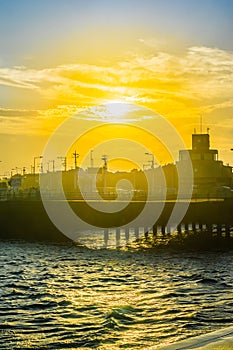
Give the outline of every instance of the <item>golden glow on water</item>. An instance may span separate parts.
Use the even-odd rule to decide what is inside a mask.
[[[3,242],[0,248],[1,286],[1,316],[4,320],[0,341],[0,349],[9,350],[9,342],[21,348],[28,347],[64,348],[68,346],[73,349],[96,348],[109,350],[127,346],[131,349],[139,350],[153,348],[215,329],[232,323],[230,303],[232,299],[232,253],[175,253],[163,251],[149,251],[139,247],[135,250],[126,249],[104,250],[87,249],[69,245],[28,244],[23,242]],[[221,269],[222,274],[215,274]]]
[[[155,130],[156,120],[151,114],[159,113],[170,122],[190,149],[193,130],[200,131],[200,115],[203,120],[203,133],[210,127],[212,148],[220,150],[219,159],[232,165],[233,105],[233,90],[232,1],[152,1],[99,0],[89,1],[62,0],[38,1],[16,1],[2,0],[0,15],[1,48],[0,63],[0,177],[11,177],[12,173],[40,173],[40,158],[50,137],[65,120],[74,117],[80,130],[88,130],[88,126],[94,121],[105,124],[82,134],[68,149],[61,144],[54,147],[54,152],[44,165],[44,172],[48,171],[47,180],[61,173],[56,170],[65,169],[60,157],[67,156],[67,171],[75,166],[73,155],[75,151],[79,154],[77,166],[103,168],[105,155],[108,161],[108,170],[131,170],[137,168],[152,168],[152,155],[155,159],[155,167],[176,161],[171,152],[151,133],[137,127],[140,122],[146,121],[149,130]],[[92,249],[70,245],[61,246],[10,241],[0,243],[0,319],[0,350],[7,350],[15,348],[48,349],[87,349],[114,350],[126,348],[134,350],[150,349],[183,338],[203,333],[232,323],[232,297],[233,263],[232,254],[184,253],[145,250],[145,246],[123,249],[95,249],[104,238],[96,232],[88,237]],[[39,174],[27,176],[33,193]],[[24,212],[18,221],[28,226],[28,213]],[[164,136],[175,143],[176,138],[165,131]],[[70,171],[72,186],[78,179]],[[30,222],[35,223],[38,218],[32,216]],[[14,214],[8,222],[15,221]],[[69,138],[69,132],[61,136]],[[51,170],[54,164],[55,175]]]

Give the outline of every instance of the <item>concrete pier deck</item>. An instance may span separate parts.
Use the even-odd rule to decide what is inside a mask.
[[[228,350],[233,349],[233,326],[225,328],[224,328],[217,331],[213,332],[203,335],[195,337],[169,345],[165,346],[159,348],[159,350],[187,350],[191,349],[208,350]]]
[[[83,223],[88,223],[96,228],[107,229],[123,227],[128,230],[132,227],[131,223],[134,219],[138,220],[133,228],[136,232],[142,226],[147,233],[148,226],[153,225],[153,235],[162,234],[164,237],[169,235],[175,230],[167,224],[171,215],[176,204],[176,213],[184,212],[184,216],[182,220],[177,227],[177,234],[198,232],[202,232],[204,236],[222,238],[228,243],[233,237],[233,199],[228,200],[214,201],[192,201],[186,209],[185,202],[166,201],[163,207],[163,203],[159,201],[136,201],[130,202],[124,209],[119,210],[119,205],[122,202],[107,201],[108,213],[101,209],[97,210],[84,201],[69,200],[68,203],[73,212],[81,219]],[[68,239],[50,220],[41,200],[16,200],[0,202],[0,238],[5,239],[17,239],[49,241],[67,241]],[[63,201],[58,200],[50,201],[49,202],[53,203],[52,209],[53,213],[61,213],[63,221],[66,222],[67,218],[63,213]],[[87,226],[79,224],[74,230],[73,239],[79,238],[79,233]],[[140,215],[143,211],[145,204],[147,204],[147,215]],[[102,205],[100,201],[94,201],[95,206]],[[150,218],[151,223],[147,222]]]

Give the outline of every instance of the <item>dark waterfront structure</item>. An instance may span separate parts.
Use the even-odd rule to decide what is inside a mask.
[[[218,159],[218,151],[214,149],[210,149],[210,145],[209,134],[192,134],[192,149],[188,151],[190,157],[193,165],[194,184],[193,193],[193,197],[202,198],[218,198],[233,197],[233,193],[231,191],[233,187],[233,182],[232,167],[228,165],[223,165],[223,162]],[[179,154],[179,162],[177,162],[178,167],[185,167],[187,152],[181,150]]]
[[[216,237],[232,241],[233,237],[233,199],[218,201],[194,201],[190,203],[188,210],[181,223],[178,224],[176,229],[172,229],[167,224],[169,218],[175,203],[171,201],[166,202],[163,211],[149,232],[144,222],[139,222],[137,227],[130,226],[130,220],[137,216],[143,208],[145,202],[132,202],[122,211],[109,215],[100,212],[96,214],[85,202],[79,201],[69,201],[69,204],[74,212],[85,221],[96,226],[96,230],[102,231],[103,243],[108,244],[108,234],[111,230],[115,230],[115,236],[116,244],[119,244],[120,231],[123,227],[125,238],[125,242],[139,238],[140,232],[147,238],[157,238],[161,241],[175,235],[181,237],[191,234],[202,234],[203,238]],[[17,239],[49,241],[65,241],[70,240],[60,232],[51,222],[40,200],[28,201],[12,201],[6,202],[0,202],[0,210],[1,214],[0,221],[1,231],[0,238],[9,239]],[[152,209],[156,210],[158,203],[151,203]],[[79,232],[82,228],[77,226],[77,241],[79,236]],[[109,205],[114,207],[114,202],[110,202]],[[62,202],[56,201],[58,206]]]
[[[108,170],[105,163],[103,167],[97,168],[91,168],[83,169],[78,167],[65,171],[56,171],[39,174],[26,174],[22,175],[16,174],[10,179],[11,190],[7,192],[9,199],[13,197],[21,199],[32,199],[38,197],[40,189],[39,182],[43,179],[43,192],[46,192],[47,199],[59,199],[59,179],[62,175],[62,183],[66,198],[70,200],[83,198],[81,193],[80,186],[87,199],[98,199],[97,192],[105,199],[115,199],[126,200],[132,197],[136,200],[145,200],[149,194],[152,199],[158,200],[165,195],[167,200],[176,200],[179,189],[179,185],[178,172],[182,173],[182,177],[181,184],[190,183],[190,173],[186,174],[186,170],[191,162],[193,170],[193,179],[192,198],[217,199],[233,198],[233,178],[232,167],[229,165],[224,165],[222,161],[218,159],[218,151],[210,148],[209,134],[192,134],[192,150],[179,150],[179,160],[174,163],[172,163],[143,170],[132,169],[131,171],[122,171],[112,172]],[[124,179],[132,183],[133,191],[123,185],[121,189],[116,189],[117,182]],[[150,188],[148,188],[147,178],[154,185]],[[187,193],[183,193],[184,200],[187,197]],[[2,196],[6,199],[6,193]]]
[[[43,192],[43,198],[54,203],[55,210],[62,212],[62,198],[59,192],[59,177],[62,178],[62,182],[67,201],[71,209],[79,218],[102,232],[103,242],[107,247],[109,239],[109,232],[114,231],[116,244],[119,245],[123,229],[124,242],[137,239],[143,235],[147,238],[162,240],[172,236],[183,237],[189,235],[206,238],[215,237],[231,241],[233,237],[233,184],[232,167],[218,160],[218,151],[210,149],[209,134],[192,134],[192,149],[179,151],[179,160],[174,164],[170,164],[147,170],[147,176],[152,179],[153,186],[152,191],[147,188],[146,177],[143,171],[135,169],[129,172],[120,172],[112,173],[107,170],[106,165],[101,169],[90,168],[86,170],[79,168],[62,172],[49,172],[45,174],[40,174],[44,183]],[[70,240],[58,230],[50,220],[40,197],[39,180],[39,174],[24,174],[23,176],[15,175],[10,180],[11,189],[7,189],[6,182],[2,188],[0,206],[0,237],[5,239],[16,238],[30,240],[55,241],[65,241]],[[188,160],[190,156],[193,172],[193,192],[192,199],[188,207],[184,210],[185,204],[190,202],[185,192],[177,200],[179,169],[183,174],[182,181],[190,181],[185,176]],[[91,199],[95,205],[106,200],[110,211],[107,213],[93,209],[83,198],[78,183],[83,186],[87,199]],[[137,220],[136,224],[131,224],[135,218],[139,217],[146,204],[152,217],[157,213],[156,220],[149,224],[142,219]],[[124,188],[120,189],[118,200],[114,201],[117,197],[116,184],[122,179],[126,179],[132,183],[134,189],[132,194]],[[182,220],[173,222],[172,227],[169,219],[175,206],[184,214]],[[83,227],[75,227],[72,239],[79,240],[79,233]],[[123,210],[115,210],[118,204],[130,200]],[[162,171],[166,180],[166,189],[161,179]],[[97,191],[102,198],[101,200],[96,198]],[[161,192],[165,195],[162,201]],[[64,221],[68,220],[64,215]]]

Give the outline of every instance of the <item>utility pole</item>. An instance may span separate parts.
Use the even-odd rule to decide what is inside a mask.
[[[104,194],[106,194],[106,184],[107,168],[107,162],[108,160],[107,155],[103,155],[101,159],[104,161],[103,171],[104,181]]]
[[[77,169],[77,160],[79,157],[79,155],[76,151],[75,149],[75,152],[73,154],[74,159],[75,169]]]
[[[151,164],[151,169],[154,169],[155,162],[154,159],[154,154],[147,152],[144,154],[147,155],[151,156],[152,159],[149,161]]]
[[[51,161],[53,165],[53,174],[55,171],[55,160],[51,160]]]
[[[108,170],[107,169],[107,162],[108,160],[107,155],[103,155],[101,159],[104,161],[104,169]]]

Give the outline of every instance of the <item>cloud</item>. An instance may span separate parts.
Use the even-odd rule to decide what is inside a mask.
[[[10,118],[15,117],[34,117],[39,116],[39,112],[36,110],[19,109],[15,109],[3,108],[0,107],[0,117],[6,117]]]
[[[49,135],[54,129],[58,125],[64,120],[69,117],[72,116],[79,111],[83,111],[85,107],[84,105],[82,108],[75,105],[60,105],[53,108],[43,109],[33,110],[35,109],[13,109],[0,107],[0,114],[1,132],[4,134],[28,134],[26,133]]]
[[[74,115],[83,120],[89,119],[93,120],[131,122],[151,118],[150,114],[133,110],[126,111],[124,117],[112,116],[107,113],[103,106],[110,101],[119,100],[127,104],[134,103],[158,112],[170,120],[181,134],[187,144],[190,144],[190,135],[193,130],[197,126],[200,114],[204,114],[204,121],[213,134],[216,145],[227,145],[228,150],[231,146],[232,135],[233,95],[233,52],[207,47],[190,47],[186,51],[177,53],[166,51],[164,46],[152,40],[146,45],[157,46],[147,54],[131,54],[127,59],[115,60],[114,63],[90,64],[85,63],[69,64],[39,69],[20,66],[0,68],[0,83],[1,87],[0,100],[0,122],[2,135],[33,135],[47,138],[64,119]],[[227,159],[233,154],[229,151],[230,155]]]
[[[78,119],[98,121],[107,122],[119,123],[119,122],[123,123],[127,123],[139,121],[147,119],[151,119],[155,118],[155,113],[144,108],[140,107],[136,105],[125,103],[114,102],[91,107],[79,112],[74,115]]]
[[[159,51],[152,55],[146,56],[135,55],[126,60],[122,60],[112,64],[95,65],[91,64],[69,64],[43,69],[28,69],[24,67],[0,68],[0,84],[25,89],[35,90],[42,98],[64,104],[81,106],[98,105],[109,100],[120,99],[127,101],[156,105],[167,104],[169,109],[173,101],[174,106],[187,107],[191,106],[200,109],[211,110],[215,108],[220,108],[225,104],[231,103],[233,96],[233,53],[216,48],[200,47],[190,47],[182,54],[175,54]]]
[[[0,107],[0,114],[1,132],[5,134],[9,134],[28,133],[29,129],[31,132],[33,128],[40,119],[40,113],[38,110],[24,109],[16,109],[6,108]]]

